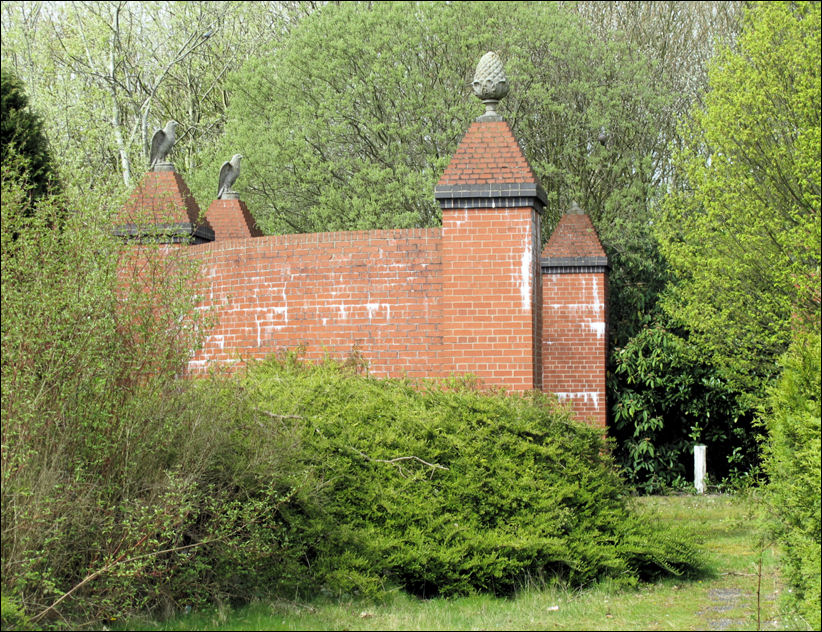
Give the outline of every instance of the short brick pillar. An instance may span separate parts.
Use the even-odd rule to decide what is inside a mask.
[[[607,320],[608,284],[607,276],[608,262],[603,248],[589,217],[576,207],[560,220],[542,254],[544,339],[543,344],[544,369],[543,390],[555,393],[560,400],[571,403],[577,418],[605,428],[607,408],[605,382],[608,343]]]
[[[472,123],[435,189],[435,195],[442,208],[442,263],[443,367],[457,374],[475,374],[488,384],[500,385],[511,391],[538,389],[542,386],[541,348],[541,278],[539,266],[540,216],[546,197],[508,124],[497,116],[497,120],[478,120]]]
[[[215,199],[210,205],[206,213],[206,220],[213,230],[216,240],[220,240],[255,237],[262,236],[262,232],[259,228],[245,203],[238,199]]]

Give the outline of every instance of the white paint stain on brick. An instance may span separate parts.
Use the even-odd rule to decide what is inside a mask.
[[[373,318],[376,312],[378,312],[381,308],[385,309],[386,313],[386,320],[390,320],[390,304],[370,303],[366,303],[365,307],[368,312],[369,319]]]
[[[588,322],[587,325],[591,331],[595,332],[598,338],[602,338],[605,333],[605,322]]]
[[[288,306],[286,305],[281,307],[275,307],[271,310],[275,313],[283,317],[283,324],[278,326],[274,326],[274,329],[281,330],[284,326],[288,324]]]
[[[554,303],[547,306],[554,309],[567,309],[576,311],[593,310],[599,309],[596,305],[587,303],[567,304],[569,303]]]
[[[598,285],[598,281],[596,276],[592,277],[593,285],[593,305],[594,309],[599,310],[603,308],[603,304],[600,300],[600,294]]]
[[[529,240],[522,255],[519,285],[522,302],[522,307],[524,311],[529,311],[531,307],[531,299],[532,283],[531,274],[533,259],[533,253],[531,241]]]
[[[595,409],[599,410],[599,399],[600,393],[596,391],[585,391],[581,392],[558,392],[554,393],[561,403],[570,400],[583,400],[583,402],[587,404],[590,400],[593,404]]]

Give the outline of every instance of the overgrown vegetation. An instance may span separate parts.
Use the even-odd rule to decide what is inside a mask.
[[[253,598],[327,591],[375,595],[396,584],[416,594],[510,593],[533,577],[561,577],[577,586],[610,576],[623,583],[667,573],[688,573],[700,563],[690,542],[633,516],[597,432],[572,422],[544,398],[532,400],[478,392],[464,383],[420,391],[403,382],[383,382],[351,374],[338,365],[304,366],[291,359],[267,362],[253,369],[243,383],[229,379],[179,380],[179,374],[207,324],[195,305],[197,269],[176,256],[177,249],[149,245],[128,249],[107,235],[105,213],[79,207],[57,231],[52,218],[64,201],[44,199],[32,207],[18,172],[5,169],[2,200],[2,560],[4,626],[101,625],[137,612],[167,613],[216,602],[243,603]]]
[[[774,535],[783,547],[784,573],[800,612],[812,629],[820,629],[820,578],[822,571],[820,566],[822,523],[820,504],[822,453],[820,425],[821,408],[820,403],[820,335],[799,335],[784,358],[781,378],[770,393],[768,424],[770,439],[767,462],[770,478],[769,499],[774,519],[771,524]]]
[[[678,131],[675,124],[705,87],[703,61],[736,30],[735,3],[634,3],[551,5],[477,3],[359,4],[89,3],[2,3],[3,59],[36,86],[31,110],[18,82],[3,72],[2,307],[2,625],[95,625],[140,609],[162,614],[187,606],[323,588],[337,594],[375,594],[397,584],[416,594],[509,593],[532,578],[557,576],[577,586],[610,576],[618,583],[694,567],[689,544],[634,517],[599,439],[541,398],[527,400],[480,393],[464,382],[421,392],[406,384],[351,376],[338,366],[306,367],[290,360],[260,364],[242,385],[230,380],[179,381],[179,375],[203,332],[204,314],[195,311],[197,270],[158,246],[126,251],[106,234],[106,214],[121,204],[107,187],[113,174],[130,183],[153,123],[176,117],[186,128],[177,145],[196,191],[212,191],[208,172],[244,143],[250,159],[242,185],[270,230],[319,230],[436,224],[431,188],[474,112],[466,91],[477,57],[489,47],[500,50],[515,89],[502,106],[549,194],[546,229],[572,197],[591,213],[611,256],[613,372],[609,385],[620,463],[642,492],[680,483],[692,441],[708,442],[715,478],[741,473],[755,461],[749,411],[763,401],[771,437],[767,463],[776,535],[786,553],[787,577],[808,622],[819,627],[820,11],[818,2],[746,4],[743,36],[711,65],[710,88]],[[75,198],[48,196],[56,169]],[[60,154],[50,160],[43,123],[55,133]],[[152,25],[172,23],[172,36],[153,37]],[[107,200],[108,209],[89,210],[89,199]],[[655,201],[671,191],[662,214]]]
[[[662,221],[656,224],[663,254],[671,266],[676,281],[668,286],[665,309],[687,329],[705,357],[722,369],[724,376],[762,402],[768,385],[778,374],[778,359],[788,348],[793,327],[820,327],[820,173],[822,169],[820,114],[822,33],[820,27],[820,4],[815,2],[755,2],[746,13],[737,47],[723,50],[709,69],[710,86],[703,101],[683,123],[683,143],[673,159],[681,186],[668,197]]]
[[[420,390],[411,383],[350,375],[334,362],[319,366],[301,365],[292,358],[261,363],[251,370],[246,382],[250,397],[261,409],[302,430],[305,465],[323,481],[327,531],[313,567],[328,588],[346,594],[373,593],[395,584],[421,597],[477,593],[510,594],[533,578],[559,578],[577,587],[607,577],[630,583],[668,573],[681,574],[695,569],[699,562],[690,542],[637,518],[628,510],[626,489],[616,474],[598,430],[573,421],[546,396],[523,397],[478,391],[474,383],[462,380]]]
[[[179,374],[201,335],[204,315],[194,310],[196,268],[157,246],[126,250],[106,233],[105,213],[78,207],[56,231],[54,217],[68,203],[45,198],[33,207],[20,174],[4,165],[2,195],[2,538],[3,626],[26,620],[33,626],[94,624],[138,610],[173,610],[182,603],[201,605],[216,598],[246,598],[249,574],[255,583],[290,573],[287,555],[261,568],[273,540],[289,537],[276,508],[296,501],[304,481],[291,465],[296,462],[293,440],[246,409],[236,386],[216,380],[199,384],[179,381]]]
[[[218,604],[204,611],[182,614],[169,620],[133,619],[113,628],[127,630],[574,630],[756,630],[802,630],[811,628],[782,608],[777,596],[786,590],[779,577],[779,561],[773,546],[763,551],[757,545],[756,519],[763,507],[729,495],[672,495],[634,498],[634,503],[664,524],[675,525],[695,533],[708,560],[709,571],[693,582],[674,577],[628,589],[609,580],[580,591],[560,582],[533,583],[513,597],[499,598],[489,595],[448,598],[418,599],[397,591],[379,602],[365,598],[318,597],[307,601],[290,599],[265,600],[237,609]]]
[[[612,433],[615,440],[615,458],[622,468],[628,481],[641,493],[658,493],[673,489],[686,489],[692,487],[693,447],[697,442],[709,446],[708,473],[712,483],[738,484],[758,471],[760,437],[754,426],[754,411],[742,402],[741,394],[720,377],[716,369],[699,356],[698,350],[683,337],[658,324],[643,329],[622,349],[615,353],[615,369],[611,379],[619,383],[613,387],[614,396]]]

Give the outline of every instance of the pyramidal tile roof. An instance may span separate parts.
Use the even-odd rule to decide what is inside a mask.
[[[215,240],[255,237],[262,236],[262,232],[258,227],[246,204],[238,199],[215,199],[210,205],[206,213],[206,220],[215,233]]]
[[[589,216],[581,213],[571,213],[563,215],[552,234],[542,253],[542,258],[573,258],[592,257],[605,258],[606,254]]]
[[[203,225],[200,208],[182,177],[178,173],[171,171],[147,172],[144,178],[134,190],[119,214],[118,220],[119,224],[180,224]]]
[[[454,187],[493,184],[527,184],[540,185],[523,153],[507,121],[474,121],[464,136],[445,171],[437,184],[438,187]]]

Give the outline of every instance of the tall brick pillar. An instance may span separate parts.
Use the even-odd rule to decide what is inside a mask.
[[[182,177],[174,171],[170,163],[163,163],[169,165],[169,169],[151,171],[145,174],[143,179],[134,190],[115,221],[114,234],[139,240],[150,237],[154,240],[170,243],[201,243],[214,240],[214,230],[201,215],[200,208]]]
[[[542,386],[541,348],[541,277],[539,265],[540,214],[545,202],[545,195],[508,124],[489,106],[489,111],[472,123],[435,189],[435,196],[442,207],[443,327],[443,367],[458,374],[473,373],[489,384],[500,385],[511,391],[538,389]],[[487,79],[475,77],[475,93],[478,85],[485,86]],[[482,60],[476,74],[481,74]]]
[[[543,390],[555,393],[560,400],[571,403],[577,418],[604,428],[606,424],[606,398],[605,383],[607,352],[607,336],[608,260],[589,217],[575,205],[560,221],[542,253],[544,337],[543,347],[544,365]]]

